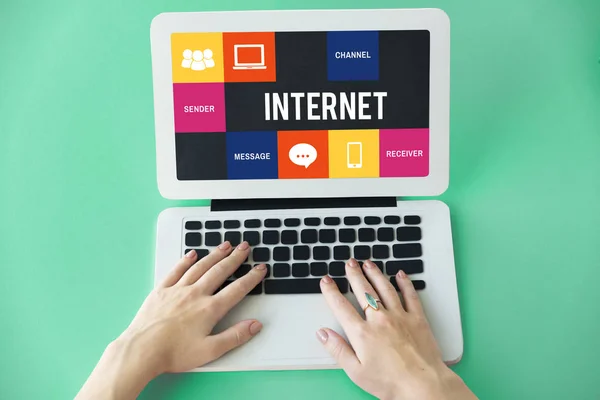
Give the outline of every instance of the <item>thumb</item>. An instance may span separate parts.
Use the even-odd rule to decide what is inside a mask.
[[[354,351],[342,336],[336,332],[328,328],[318,329],[316,333],[319,340],[330,354],[336,361],[340,367],[347,371],[353,368],[360,363]]]
[[[222,332],[211,337],[211,345],[213,349],[211,355],[213,360],[218,359],[226,353],[244,344],[257,334],[259,333],[262,328],[262,324],[256,320],[245,320],[236,324]]]

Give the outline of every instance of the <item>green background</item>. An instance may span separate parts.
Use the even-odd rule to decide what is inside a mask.
[[[458,280],[465,339],[464,359],[454,368],[482,399],[600,399],[598,360],[600,356],[600,178],[600,4],[599,0],[409,1],[264,0],[203,2],[180,0],[93,1],[67,0],[24,2],[5,0],[0,3],[0,343],[0,399],[65,399],[74,397],[108,342],[125,328],[152,285],[155,222],[158,213],[167,207],[208,202],[171,202],[160,197],[156,185],[152,90],[149,38],[149,23],[158,12],[171,11],[301,8],[440,7],[447,11],[452,23],[451,138],[451,184],[442,198],[452,210]],[[191,374],[160,377],[143,392],[142,399],[369,399],[339,371]]]

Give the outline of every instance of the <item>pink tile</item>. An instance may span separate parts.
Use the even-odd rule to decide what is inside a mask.
[[[429,173],[429,129],[381,129],[380,133],[380,177],[426,177]]]
[[[173,83],[174,105],[174,124],[176,133],[195,132],[226,132],[225,113],[225,106],[224,83]]]

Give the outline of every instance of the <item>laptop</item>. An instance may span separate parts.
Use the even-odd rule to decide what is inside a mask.
[[[216,333],[242,319],[256,318],[265,325],[260,334],[247,344],[216,361],[193,371],[222,371],[338,368],[314,335],[320,327],[329,327],[343,333],[320,293],[318,281],[328,273],[360,312],[344,274],[344,263],[351,257],[361,260],[372,259],[394,284],[394,276],[401,268],[412,278],[446,363],[455,363],[461,358],[463,347],[449,208],[439,200],[398,200],[405,196],[437,196],[447,189],[449,182],[449,19],[443,11],[435,9],[260,11],[173,13],[160,14],[152,21],[151,36],[158,188],[163,198],[181,200],[212,199],[210,207],[180,207],[165,209],[158,217],[154,282],[159,282],[188,250],[195,249],[201,258],[226,239],[235,245],[246,239],[253,248],[248,259],[222,287],[247,273],[257,263],[268,264],[268,275],[215,329]]]

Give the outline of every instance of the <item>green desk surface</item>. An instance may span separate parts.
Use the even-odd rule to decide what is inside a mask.
[[[600,63],[600,1],[594,0],[415,1],[305,0],[222,0],[214,3],[184,0],[106,1],[57,0],[31,2],[3,1],[0,5],[0,372],[0,399],[65,399],[74,397],[108,342],[125,328],[152,285],[155,222],[159,211],[174,205],[207,205],[207,201],[171,202],[160,197],[156,185],[149,23],[156,14],[166,11],[181,11],[290,8],[441,7],[450,15],[452,27],[451,133],[451,181],[449,190],[440,197],[451,207],[465,344],[464,360],[454,368],[482,399],[600,399],[600,309]],[[191,374],[160,377],[145,390],[141,399],[368,399],[341,371],[274,372]]]

